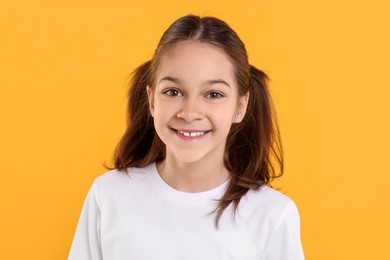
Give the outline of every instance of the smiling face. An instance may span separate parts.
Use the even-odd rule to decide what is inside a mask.
[[[245,114],[248,99],[248,95],[242,97],[238,97],[238,88],[233,66],[227,55],[217,47],[207,43],[189,40],[176,43],[163,57],[156,76],[156,85],[152,88],[147,88],[151,113],[154,119],[154,123],[157,134],[166,146],[166,157],[186,163],[212,161],[219,160],[222,164],[227,136],[233,123],[237,123],[241,121]]]

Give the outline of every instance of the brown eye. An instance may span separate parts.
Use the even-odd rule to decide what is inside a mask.
[[[208,98],[213,99],[217,99],[223,97],[223,95],[221,93],[217,92],[209,92],[207,95]]]
[[[181,92],[175,89],[169,89],[167,90],[166,90],[163,92],[165,95],[174,97],[175,96],[182,96],[182,94],[180,93]]]

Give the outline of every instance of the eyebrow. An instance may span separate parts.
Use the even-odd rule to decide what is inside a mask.
[[[223,84],[230,88],[232,87],[224,80],[222,79],[214,79],[212,80],[208,80],[203,83],[203,85]],[[181,80],[177,78],[169,76],[166,76],[161,79],[160,79],[158,83],[160,84],[163,81],[170,81],[177,84],[181,84]]]
[[[206,81],[207,86],[208,85],[219,84],[223,84],[230,88],[232,87],[224,80],[222,79],[216,79],[214,80],[210,80]]]
[[[170,76],[166,76],[164,77],[160,80],[159,81],[158,83],[161,83],[163,81],[170,81],[177,84],[179,84],[182,82],[177,78],[175,78]]]

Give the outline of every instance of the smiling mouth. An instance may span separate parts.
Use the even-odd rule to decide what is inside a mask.
[[[187,140],[195,139],[200,138],[204,136],[208,133],[210,132],[210,130],[206,131],[194,130],[180,130],[172,128],[170,129],[175,132],[181,137]]]
[[[207,132],[191,132],[181,131],[177,131],[178,133],[187,137],[197,137],[202,136]]]

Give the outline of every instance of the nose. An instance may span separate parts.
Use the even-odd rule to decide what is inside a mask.
[[[188,123],[193,122],[193,121],[202,119],[203,115],[202,111],[201,110],[201,105],[199,101],[194,98],[190,99],[184,99],[180,110],[177,114],[177,118],[183,119],[184,120]]]

